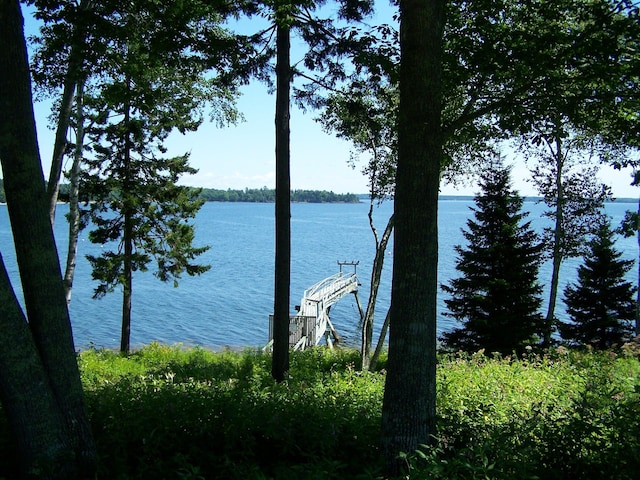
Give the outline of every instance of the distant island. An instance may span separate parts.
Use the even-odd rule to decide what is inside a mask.
[[[202,188],[199,196],[208,202],[239,202],[262,203],[275,203],[275,190],[264,187],[258,189],[222,189]],[[295,203],[360,203],[369,199],[367,194],[340,194],[324,190],[291,190],[291,201]],[[463,195],[442,195],[439,200],[450,200],[468,201],[473,200],[475,196]],[[59,201],[68,202],[68,184],[62,184],[60,188]],[[613,202],[624,203],[638,203],[638,198],[615,198]],[[0,178],[0,203],[6,203],[2,177]],[[532,196],[523,198],[528,202],[542,201],[541,197]]]
[[[271,203],[275,202],[275,189],[271,189],[265,187],[258,189],[217,189],[205,188],[201,189],[200,197],[208,202],[240,202],[263,203]],[[318,190],[291,190],[291,201],[295,203],[360,203],[361,199],[359,195],[349,193],[345,194],[339,194],[332,191]],[[62,202],[67,202],[69,197],[68,194],[69,184],[62,184],[60,187],[59,200]],[[2,179],[0,177],[0,203],[6,202]]]
[[[237,202],[270,203],[275,202],[275,189],[271,189],[264,187],[260,189],[253,189],[245,188],[244,190],[236,189],[229,189],[225,190],[219,189],[203,188],[199,196],[206,201],[223,202]],[[358,203],[361,201],[359,195],[349,193],[345,194],[338,194],[331,191],[321,190],[291,190],[291,201],[295,203]]]

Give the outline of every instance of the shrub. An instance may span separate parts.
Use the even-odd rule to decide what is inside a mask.
[[[122,480],[147,479],[366,479],[383,478],[378,445],[385,374],[357,371],[358,351],[317,349],[291,354],[291,378],[278,385],[270,377],[270,356],[254,350],[213,352],[199,348],[190,349],[152,344],[126,357],[108,350],[88,350],[78,354],[88,407],[99,452],[99,478]],[[559,479],[635,479],[640,468],[640,363],[635,350],[627,348],[616,354],[612,352],[577,352],[560,348],[544,356],[531,355],[489,358],[483,354],[440,356],[437,370],[438,432],[434,444],[405,455],[411,479]],[[12,478],[11,445],[4,417],[0,414],[0,478]]]

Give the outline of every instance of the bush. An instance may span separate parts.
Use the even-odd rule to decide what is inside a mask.
[[[416,470],[412,478],[519,479],[531,478],[558,479],[581,478],[605,478],[627,479],[636,478],[640,462],[640,442],[638,435],[640,424],[640,363],[632,356],[617,356],[610,352],[584,354],[561,349],[546,357],[530,356],[523,358],[488,359],[482,354],[466,357],[449,357],[440,362],[438,374],[438,402],[439,432],[436,444],[408,456]]]
[[[358,352],[331,352],[319,349],[292,355],[293,378],[278,386],[270,378],[270,357],[254,351],[213,353],[200,349],[186,350],[152,345],[125,359],[116,354],[99,351],[85,352],[80,356],[84,378],[89,378],[92,387],[87,389],[87,400],[100,455],[100,478],[177,478],[181,475],[210,478],[352,478],[362,470],[362,461],[376,464],[383,382],[383,375],[358,373],[351,365]],[[101,381],[96,377],[94,368],[89,368],[99,357],[113,364],[119,379],[111,372]],[[145,366],[144,374],[139,371],[139,365]]]
[[[199,348],[190,349],[153,344],[127,357],[107,350],[87,350],[78,356],[99,455],[99,478],[122,480],[145,479],[366,479],[383,478],[378,445],[385,372],[365,373],[357,371],[358,351],[314,349],[291,355],[291,379],[276,385],[270,377],[270,356],[254,350],[213,352]],[[440,356],[437,372],[438,435],[433,444],[405,455],[411,479],[560,479],[635,479],[640,468],[640,363],[635,349],[626,348],[619,352],[577,352],[560,349],[544,356],[502,357],[487,358],[484,354]],[[11,448],[4,417],[0,415],[0,478],[12,478]]]

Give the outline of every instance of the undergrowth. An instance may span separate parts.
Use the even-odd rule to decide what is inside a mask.
[[[152,344],[126,357],[107,350],[87,350],[78,355],[90,416],[99,452],[99,479],[368,479],[383,478],[378,446],[385,371],[368,373],[358,372],[358,351],[315,349],[291,355],[290,379],[278,385],[271,380],[269,356],[253,350],[213,352],[200,348],[181,348]],[[409,469],[408,477],[418,479],[596,479],[633,479],[640,470],[640,366],[636,353],[567,352],[561,349],[543,357],[531,355],[520,358],[488,358],[481,354],[441,356],[437,369],[438,434],[431,445],[404,455]],[[1,455],[0,477],[12,478],[9,456]],[[0,425],[0,449],[10,449],[5,424]]]

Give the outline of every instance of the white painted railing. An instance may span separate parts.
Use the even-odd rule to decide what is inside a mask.
[[[304,292],[297,315],[290,317],[289,340],[289,345],[297,350],[317,345],[325,336],[330,345],[328,330],[333,330],[328,313],[330,307],[343,297],[351,293],[357,294],[358,288],[358,281],[355,273],[345,275],[342,271],[315,284]],[[270,323],[269,338],[273,339],[273,316],[270,316]]]

